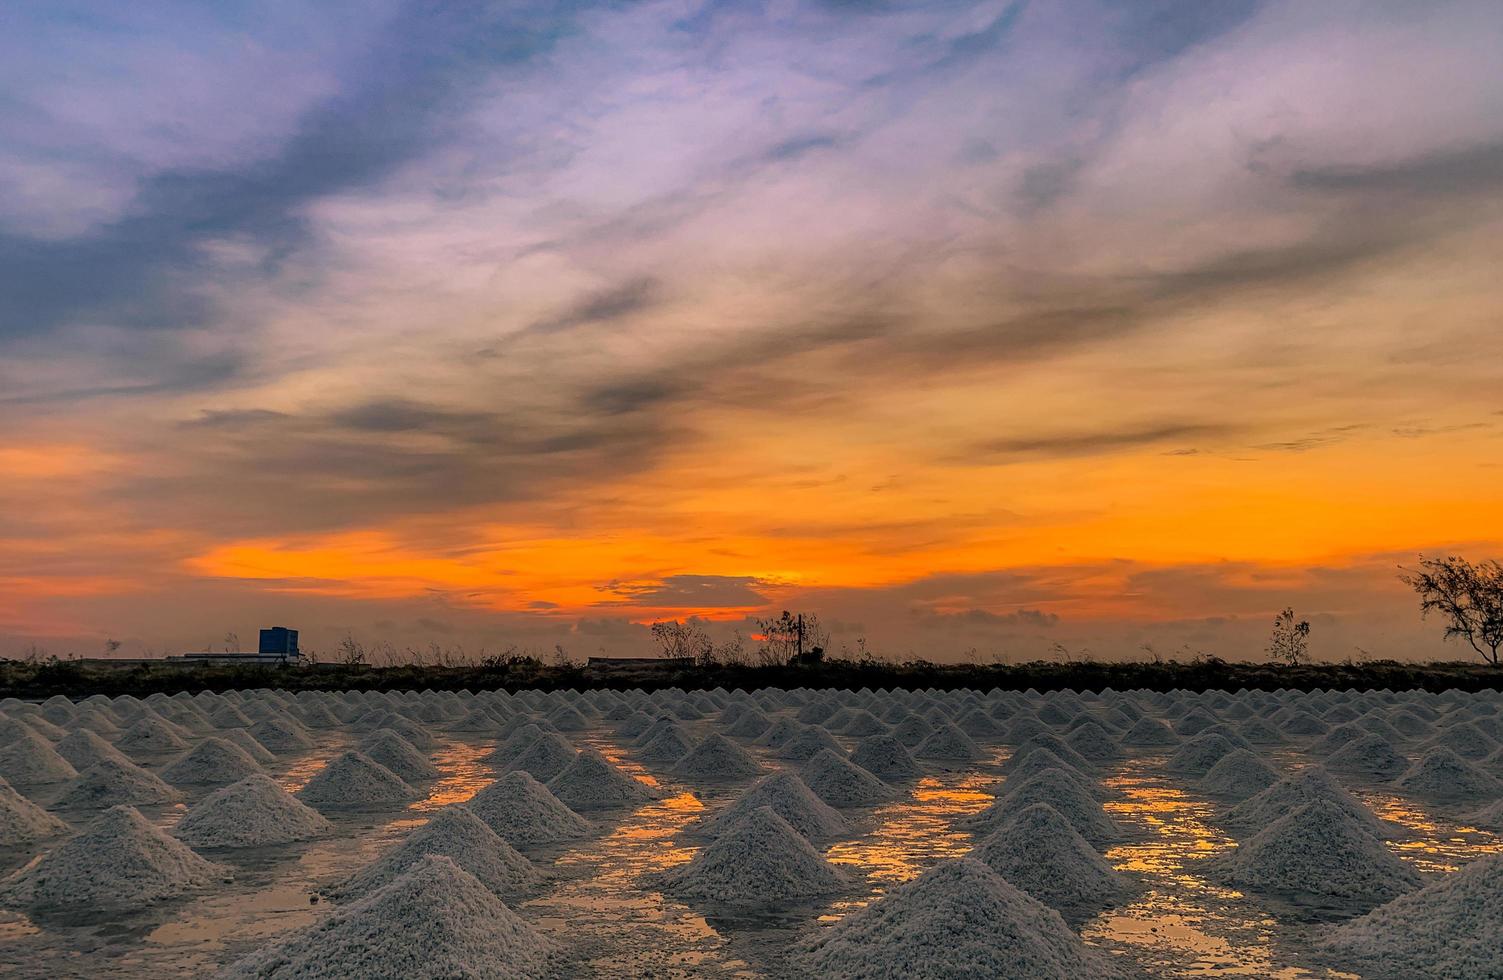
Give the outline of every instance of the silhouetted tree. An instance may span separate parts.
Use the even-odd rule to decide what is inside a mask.
[[[1295,621],[1293,609],[1287,607],[1275,618],[1273,631],[1267,652],[1276,660],[1280,660],[1291,666],[1297,666],[1308,657],[1308,639],[1311,627],[1308,621]]]
[[[1454,557],[1422,560],[1419,569],[1406,572],[1399,577],[1421,597],[1423,617],[1437,611],[1446,620],[1445,639],[1461,637],[1493,667],[1500,666],[1500,648],[1503,644],[1503,565],[1496,560],[1487,560],[1474,565],[1465,559]]]
[[[823,659],[825,646],[829,643],[829,632],[822,627],[817,615],[785,611],[776,619],[755,619],[762,644],[758,651],[759,662],[766,666],[799,663],[819,662]]]
[[[691,658],[704,665],[713,659],[714,645],[706,631],[692,619],[686,622],[672,621],[660,621],[652,624],[650,630],[659,647],[659,655],[664,658]]]

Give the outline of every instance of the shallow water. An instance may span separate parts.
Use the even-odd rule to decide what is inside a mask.
[[[852,889],[816,906],[748,916],[690,907],[656,890],[654,875],[692,859],[702,842],[691,832],[695,823],[745,789],[749,782],[687,784],[660,768],[642,767],[607,727],[569,735],[578,744],[594,745],[624,770],[659,792],[660,798],[631,812],[591,816],[599,832],[574,846],[525,852],[550,878],[539,893],[512,903],[519,913],[570,951],[569,976],[782,976],[787,948],[808,930],[825,927],[941,861],[964,855],[976,841],[955,823],[989,805],[1002,784],[1007,750],[1000,747],[981,763],[952,771],[935,770],[901,788],[901,798],[882,806],[845,811],[854,831],[825,849],[826,857],[852,874]],[[443,776],[420,787],[425,797],[404,809],[331,815],[337,834],[326,840],[254,851],[204,852],[235,867],[235,881],[214,893],[110,917],[54,919],[0,911],[0,972],[10,976],[150,977],[212,971],[260,944],[328,914],[319,890],[366,864],[441,807],[465,801],[497,776],[484,759],[495,743],[479,733],[444,734],[430,755]],[[1316,964],[1310,946],[1324,925],[1293,908],[1218,885],[1205,873],[1206,861],[1237,846],[1217,821],[1229,804],[1196,794],[1194,782],[1166,772],[1163,755],[1142,754],[1105,771],[1106,808],[1131,839],[1104,852],[1110,863],[1142,885],[1130,901],[1083,924],[1082,937],[1160,977],[1353,977]],[[1379,815],[1411,831],[1390,847],[1427,876],[1450,873],[1478,856],[1503,850],[1503,838],[1466,825],[1459,815],[1402,798],[1383,786],[1352,785],[1352,790]],[[357,736],[322,736],[312,751],[279,760],[270,772],[285,788],[296,789]],[[142,811],[169,828],[204,790],[180,804]],[[0,851],[5,867],[23,865],[35,852]],[[1288,769],[1309,761],[1293,749],[1273,754]],[[750,748],[769,771],[785,765],[764,750]],[[697,735],[714,729],[704,721],[685,723]]]

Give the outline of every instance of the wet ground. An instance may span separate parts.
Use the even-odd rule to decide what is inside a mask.
[[[983,763],[949,771],[936,768],[908,787],[905,798],[879,807],[845,811],[856,832],[826,849],[828,858],[852,871],[857,887],[818,906],[753,918],[727,919],[664,897],[652,887],[655,873],[691,859],[700,842],[686,829],[746,788],[747,782],[687,784],[637,764],[609,728],[570,735],[577,743],[595,745],[632,775],[659,788],[662,799],[600,823],[599,833],[576,846],[525,851],[550,877],[538,894],[512,904],[520,914],[571,951],[570,975],[583,977],[666,976],[756,977],[781,975],[784,951],[800,932],[827,925],[944,859],[963,855],[974,841],[956,822],[988,806],[1000,785],[1007,749],[999,748]],[[367,863],[440,806],[464,801],[497,775],[482,761],[494,743],[479,734],[443,735],[431,756],[444,775],[426,786],[427,798],[402,810],[333,816],[337,835],[327,840],[264,850],[203,852],[236,868],[236,879],[222,891],[114,917],[48,920],[0,911],[0,975],[23,977],[157,977],[206,972],[329,911],[318,890]],[[1129,904],[1103,913],[1081,927],[1084,939],[1140,965],[1148,975],[1172,977],[1352,977],[1314,962],[1309,943],[1326,924],[1295,907],[1218,886],[1203,873],[1203,861],[1237,845],[1217,824],[1227,804],[1196,795],[1191,783],[1167,773],[1162,756],[1143,754],[1104,772],[1109,814],[1134,832],[1132,842],[1105,851],[1107,859],[1142,885]],[[1390,843],[1396,854],[1427,875],[1449,874],[1479,855],[1503,849],[1500,839],[1381,787],[1349,785],[1379,815],[1407,827],[1411,839]],[[291,791],[355,737],[337,735],[274,768],[273,775]],[[176,822],[200,791],[181,804],[142,810],[165,828]],[[34,851],[0,851],[5,870],[25,865]],[[1306,761],[1297,753],[1282,753],[1276,761],[1291,769]],[[63,814],[78,827],[91,813]],[[769,769],[783,764],[762,752]],[[710,722],[687,723],[707,733]],[[30,793],[45,806],[49,793]]]

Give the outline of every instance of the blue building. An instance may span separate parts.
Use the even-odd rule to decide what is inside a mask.
[[[300,656],[298,641],[298,631],[278,626],[259,630],[258,654],[295,658]]]

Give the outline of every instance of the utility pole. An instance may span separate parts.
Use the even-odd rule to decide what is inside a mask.
[[[797,619],[797,656],[801,663],[804,651],[804,618],[801,612]]]

